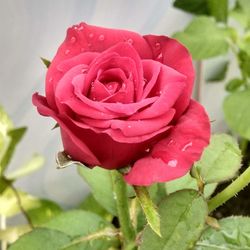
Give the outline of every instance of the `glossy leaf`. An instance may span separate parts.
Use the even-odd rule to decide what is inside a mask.
[[[108,171],[102,168],[96,167],[92,169],[87,168],[82,166],[78,168],[79,173],[89,185],[93,195],[97,202],[98,202],[108,211],[113,215],[117,215],[116,205],[115,200],[113,194],[112,182],[109,169]]]
[[[225,87],[228,92],[233,92],[240,88],[243,84],[244,82],[243,80],[238,78],[233,78],[235,79],[231,79],[227,84],[226,87]]]
[[[55,230],[48,229],[42,228],[38,228],[27,234],[25,234],[21,237],[13,244],[7,249],[12,250],[54,250],[62,248],[62,247],[70,242],[70,237],[67,235],[59,231]]]
[[[225,28],[218,26],[213,18],[209,17],[197,17],[187,26],[183,32],[178,32],[173,36],[186,46],[190,51],[194,59],[200,60],[205,59],[223,54],[225,54],[228,50],[228,45],[227,40],[230,35],[230,31]]]
[[[30,160],[18,169],[10,173],[6,174],[6,178],[9,180],[14,180],[21,177],[25,176],[41,168],[44,163],[44,159],[41,155],[35,154]]]
[[[217,230],[211,227],[207,227],[207,228],[203,233],[200,240],[196,244],[195,250],[210,250],[214,249],[214,250],[218,249],[233,250],[244,250],[250,249],[250,218],[246,217],[234,216],[236,217],[230,217],[219,220],[220,229]]]
[[[91,212],[80,210],[70,210],[72,211],[65,212],[56,217],[47,223],[43,225],[44,227],[60,231],[68,235],[73,239],[64,249],[90,249],[86,247],[92,245],[92,249],[97,249],[95,250],[104,249],[104,245],[108,250],[108,246],[116,244],[117,240],[116,235],[116,231],[111,224],[99,216]],[[112,233],[114,234],[112,238]]]
[[[228,7],[228,0],[207,0],[207,4],[210,15],[211,15],[215,17],[217,21],[225,22],[227,21]]]
[[[207,0],[175,0],[173,6],[174,4],[174,7],[178,8],[184,11],[194,14],[200,15],[204,14],[208,14]]]
[[[209,146],[204,150],[201,159],[197,162],[196,162],[194,166],[202,178],[205,183],[215,183],[227,180],[232,178],[235,176],[241,165],[241,152],[237,143],[231,136],[224,134],[220,134],[216,135],[212,135]]]
[[[108,220],[112,219],[114,217],[108,213],[107,210],[102,207],[95,199],[92,194],[90,194],[79,204],[78,209],[81,209],[86,211],[90,211]]]
[[[250,90],[245,91],[237,92],[231,94],[226,97],[223,104],[223,108],[225,116],[225,119],[230,129],[237,133],[242,137],[246,139],[250,140],[250,114],[249,110],[250,104]]]
[[[141,250],[164,249],[174,249],[183,250],[192,249],[195,243],[199,238],[202,232],[205,225],[206,216],[208,212],[206,203],[203,199],[196,191],[190,190],[185,190],[183,191],[179,191],[170,195],[160,204],[159,209],[160,216],[161,220],[161,230],[162,238],[158,236],[147,226],[142,235],[142,243],[139,249]]]
[[[165,183],[166,190],[168,195],[177,191],[179,191],[185,189],[192,189],[198,191],[198,188],[196,179],[192,177],[191,176],[188,172],[186,175],[178,179],[171,181]],[[217,186],[217,183],[213,183],[209,184],[206,184],[204,188],[204,195],[206,198],[212,195],[212,194],[215,190]]]

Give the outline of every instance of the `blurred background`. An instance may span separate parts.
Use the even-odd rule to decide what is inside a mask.
[[[192,16],[173,7],[171,0],[125,0],[70,0],[39,1],[23,0],[0,0],[0,14],[1,18],[0,27],[1,36],[0,45],[1,64],[0,71],[0,103],[10,116],[16,126],[27,126],[28,130],[24,138],[18,146],[14,157],[8,170],[11,171],[20,166],[19,162],[23,162],[29,158],[31,153],[36,152],[44,156],[46,160],[44,167],[30,176],[25,177],[17,181],[14,185],[36,196],[52,199],[58,202],[65,208],[71,207],[78,203],[88,192],[87,186],[78,175],[74,166],[61,170],[56,170],[55,156],[58,151],[62,150],[59,134],[59,130],[52,130],[54,120],[40,116],[31,103],[31,97],[34,92],[44,93],[44,82],[46,69],[40,59],[41,56],[48,59],[52,59],[58,47],[65,37],[66,28],[82,21],[95,25],[132,30],[144,34],[162,34],[171,36],[175,32],[183,29],[191,21]],[[213,123],[213,131],[219,131],[225,130],[221,105],[225,93],[223,84],[204,84],[204,66],[209,72],[210,65],[213,65],[213,60],[208,60],[204,65],[198,64],[197,73],[202,81],[200,86],[194,90],[194,95],[206,108]],[[229,77],[233,74],[235,70],[232,64]]]

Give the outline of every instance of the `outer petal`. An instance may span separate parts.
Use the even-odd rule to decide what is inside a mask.
[[[55,119],[59,125],[61,129],[62,132],[63,130],[62,136],[63,142],[66,137],[67,143],[64,147],[66,151],[69,150],[72,152],[72,156],[76,155],[80,155],[83,160],[84,158],[84,162],[87,163],[91,165],[100,165],[100,162],[93,153],[83,141],[79,140],[78,136],[77,136],[71,131],[75,131],[68,127],[63,120],[58,117],[54,111],[49,108],[46,100],[44,97],[40,96],[37,93],[33,95],[32,100],[33,104],[37,107],[39,113],[44,116],[49,116]]]
[[[191,56],[186,48],[176,40],[165,36],[145,35],[147,36],[143,36],[150,46],[152,50],[153,58],[151,59],[157,60],[170,67],[178,71],[187,77],[186,84],[186,89],[184,90],[182,95],[177,102],[174,107],[177,113],[176,116],[177,118],[184,112],[188,105],[192,92],[195,74],[194,69],[192,64],[192,60]]]
[[[49,104],[52,108],[56,109],[54,98],[53,99],[54,86],[60,79],[62,77],[62,73],[57,69],[57,65],[66,59],[68,59],[87,51],[98,52],[102,52],[107,49],[120,42],[127,42],[133,45],[138,52],[141,58],[151,58],[152,54],[151,50],[148,44],[141,35],[130,31],[103,28],[89,25],[85,23],[81,23],[68,29],[66,38],[59,48],[56,55],[52,61],[47,73],[46,80],[46,96]]]
[[[127,182],[132,185],[142,185],[147,186],[157,182],[164,182],[176,179],[186,174],[191,168],[193,163],[199,159],[204,148],[208,145],[210,136],[210,124],[206,113],[203,107],[195,101],[191,101],[187,110],[165,138],[160,141],[154,146],[149,155],[135,162],[130,172],[124,177]]]

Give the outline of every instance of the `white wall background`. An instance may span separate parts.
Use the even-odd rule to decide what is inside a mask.
[[[65,0],[10,0],[6,1],[0,0],[0,32],[1,36],[0,43],[0,104],[3,105],[13,120],[16,126],[28,126],[28,131],[18,148],[14,159],[11,165],[11,169],[15,169],[34,152],[39,152],[47,158],[44,168],[33,174],[18,181],[17,186],[35,195],[54,199],[66,207],[72,206],[82,199],[88,191],[87,187],[76,173],[76,169],[72,167],[62,170],[56,170],[55,155],[57,151],[61,150],[60,138],[58,130],[50,130],[55,125],[51,119],[39,116],[31,103],[32,93],[37,92],[44,93],[44,81],[46,70],[38,57],[42,56],[51,60],[59,45],[63,41],[67,27],[83,21],[96,25],[134,30],[143,34],[149,33],[170,35],[175,31],[180,30],[186,26],[191,16],[171,7],[171,0],[73,0],[69,1]],[[206,106],[210,114],[212,120],[216,119],[214,126],[221,127],[222,113],[220,109],[223,92],[223,85],[203,86],[202,101]]]

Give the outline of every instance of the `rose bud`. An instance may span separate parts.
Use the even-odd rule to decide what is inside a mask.
[[[210,123],[204,108],[198,103],[190,98],[194,81],[194,71],[191,57],[187,49],[177,41],[166,36],[146,35],[142,36],[132,31],[109,29],[81,23],[68,29],[66,38],[59,48],[48,69],[46,80],[46,93],[45,97],[35,93],[33,97],[33,103],[41,115],[52,117],[59,125],[65,152],[74,160],[79,161],[89,167],[99,166],[108,169],[116,169],[131,165],[130,171],[123,177],[129,184],[146,186],[156,182],[164,182],[178,178],[186,174],[192,166],[200,157],[204,148],[208,145],[210,136]]]

